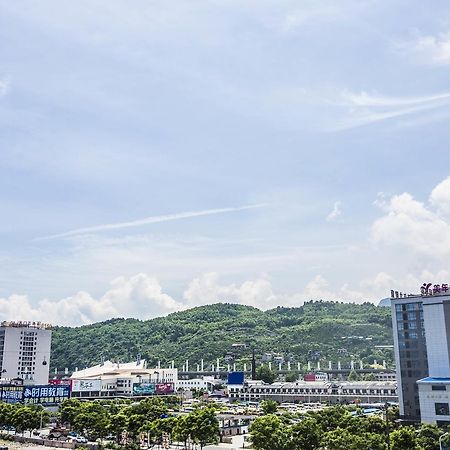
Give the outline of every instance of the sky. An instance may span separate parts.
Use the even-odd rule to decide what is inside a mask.
[[[0,319],[33,320],[76,326],[116,317],[151,318],[203,304],[229,301],[267,309],[279,306],[299,306],[310,299],[377,303],[393,290],[416,293],[423,282],[448,283],[450,279],[450,2],[437,0],[432,4],[417,0],[276,0],[214,0],[210,1],[124,0],[0,0]]]

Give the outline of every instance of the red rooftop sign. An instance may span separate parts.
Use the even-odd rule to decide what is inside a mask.
[[[449,289],[448,284],[440,284],[424,283],[421,287],[421,294],[424,295],[434,295],[443,293],[447,293]]]

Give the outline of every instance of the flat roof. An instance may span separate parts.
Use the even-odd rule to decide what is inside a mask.
[[[417,383],[449,383],[450,385],[450,377],[427,377],[417,381]]]

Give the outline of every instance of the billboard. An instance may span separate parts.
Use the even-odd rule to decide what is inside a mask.
[[[7,403],[13,404],[18,403],[22,403],[23,397],[23,391],[24,387],[21,385],[2,385],[0,388],[0,398],[2,402]]]
[[[156,384],[156,394],[172,394],[174,391],[174,384],[172,383],[158,383],[160,384]]]
[[[244,384],[244,372],[230,372],[229,371],[228,376],[227,384],[232,385],[240,385]]]
[[[72,380],[72,391],[77,392],[90,392],[97,391],[97,392],[101,391],[102,383],[103,382],[99,379],[76,379]]]
[[[49,385],[55,386],[60,385],[72,385],[72,380],[70,379],[50,379],[49,381]]]
[[[58,404],[70,397],[70,385],[61,385],[57,386],[47,385],[37,385],[33,386],[23,386],[23,404],[38,404],[42,405],[47,406]]]
[[[133,386],[133,395],[151,395],[155,394],[155,384],[153,383],[144,382],[140,383],[134,383]]]

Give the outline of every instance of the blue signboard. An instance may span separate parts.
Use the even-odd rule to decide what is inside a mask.
[[[240,385],[244,384],[244,372],[229,372],[228,375],[228,383],[226,384],[233,385]]]
[[[70,397],[70,385],[37,385],[33,386],[23,386],[23,404],[34,404],[47,405],[49,406],[58,404]]]
[[[19,385],[5,385],[0,387],[0,398],[2,402],[7,403],[13,404],[18,403],[22,403],[23,397],[23,386]]]

